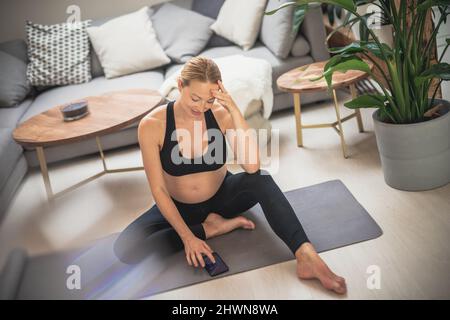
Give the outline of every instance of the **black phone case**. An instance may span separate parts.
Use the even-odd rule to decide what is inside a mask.
[[[213,252],[213,255],[215,259],[216,263],[212,263],[212,261],[205,255],[203,255],[203,256],[205,263],[205,268],[207,272],[208,272],[210,276],[215,276],[223,273],[228,271],[229,269],[228,267],[219,255],[215,252]]]

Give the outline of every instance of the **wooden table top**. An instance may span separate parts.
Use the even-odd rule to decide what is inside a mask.
[[[307,92],[327,90],[327,84],[325,79],[323,78],[317,81],[313,81],[309,80],[319,77],[323,74],[324,66],[329,61],[321,61],[293,69],[280,76],[277,80],[277,85],[280,90],[293,93]],[[347,86],[355,82],[368,77],[368,73],[355,70],[350,70],[345,73],[341,72],[337,72],[333,73],[332,82],[332,88],[334,89],[340,87]],[[366,61],[371,69],[373,68],[373,64],[368,61]]]
[[[13,134],[15,141],[23,146],[34,147],[40,146],[41,147],[50,146],[83,140],[117,131],[141,119],[148,113],[162,102],[163,98],[158,91],[146,89],[132,89],[128,90],[109,92],[99,96],[92,96],[77,100],[87,100],[89,113],[88,115],[78,120],[66,122],[60,110],[62,105],[56,106],[25,121],[16,128]]]

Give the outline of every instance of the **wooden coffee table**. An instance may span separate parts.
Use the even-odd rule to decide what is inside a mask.
[[[49,201],[107,173],[140,170],[144,167],[134,167],[115,169],[107,169],[105,158],[100,141],[100,136],[117,131],[141,119],[148,113],[164,101],[162,97],[158,91],[145,89],[132,89],[130,90],[110,92],[99,96],[91,96],[82,99],[88,101],[89,114],[83,118],[69,122],[65,122],[59,106],[53,108],[29,119],[16,128],[12,135],[15,141],[23,146],[36,148],[39,163]],[[76,184],[57,193],[53,192],[50,181],[44,151],[45,147],[60,145],[89,139],[95,137],[103,165],[103,171],[81,181]]]
[[[294,98],[295,117],[296,121],[297,141],[298,147],[303,147],[303,142],[302,129],[331,127],[339,134],[344,158],[348,158],[347,154],[345,141],[342,127],[342,123],[354,117],[357,119],[358,127],[360,132],[364,131],[360,110],[356,109],[351,115],[341,118],[335,89],[342,87],[349,86],[353,98],[356,98],[357,94],[355,83],[369,76],[366,72],[350,70],[345,73],[339,72],[334,72],[332,80],[332,91],[337,121],[330,123],[311,124],[307,125],[302,124],[301,115],[300,93],[307,92],[325,91],[328,89],[327,84],[324,78],[317,81],[310,80],[322,76],[325,64],[329,61],[322,61],[303,66],[289,71],[280,76],[277,80],[277,86],[283,91],[292,93]],[[372,70],[373,64],[367,62]]]

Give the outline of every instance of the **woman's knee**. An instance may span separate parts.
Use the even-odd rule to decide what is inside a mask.
[[[261,169],[254,173],[245,173],[244,175],[244,179],[247,183],[253,187],[258,188],[262,188],[270,186],[275,183],[272,177],[268,171]]]

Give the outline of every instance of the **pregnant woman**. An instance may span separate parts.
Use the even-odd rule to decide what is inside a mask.
[[[155,204],[124,230],[116,241],[114,246],[115,254],[125,263],[136,263],[152,253],[159,237],[161,244],[171,242],[171,247],[184,248],[188,265],[205,267],[202,255],[206,255],[214,262],[213,251],[204,240],[227,233],[237,228],[254,229],[256,224],[240,214],[259,203],[269,224],[278,237],[289,247],[297,261],[297,274],[300,279],[319,279],[324,287],[342,295],[346,292],[345,280],[333,273],[319,256],[310,242],[292,208],[282,192],[268,172],[260,169],[259,152],[256,138],[232,98],[222,84],[220,70],[213,60],[198,55],[190,60],[184,66],[178,79],[179,98],[150,112],[139,124],[138,135],[145,170]],[[226,169],[227,151],[226,141],[228,141],[236,159],[245,159],[238,162],[245,171],[234,175]]]

